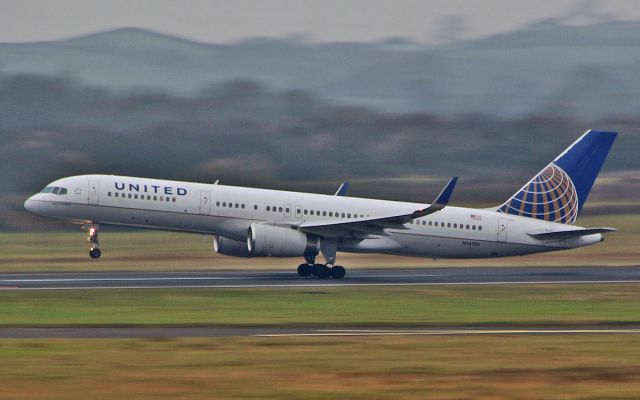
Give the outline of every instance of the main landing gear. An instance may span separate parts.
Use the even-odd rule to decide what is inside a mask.
[[[341,279],[346,275],[346,271],[344,267],[340,266],[333,266],[329,264],[311,264],[303,263],[298,266],[297,272],[299,276],[306,277],[312,275],[314,275],[321,279],[326,279],[330,277],[337,279]]]
[[[99,248],[98,232],[99,226],[98,224],[88,224],[83,226],[83,230],[88,230],[88,237],[87,239],[90,244],[89,256],[93,259],[97,259],[101,256],[101,252]]]
[[[337,279],[343,278],[346,274],[346,270],[342,266],[334,265],[336,257],[337,242],[334,240],[330,240],[324,239],[320,246],[322,254],[326,261],[326,264],[319,264],[315,262],[316,255],[304,256],[306,263],[304,263],[299,265],[297,271],[298,275],[304,277],[314,275],[321,279],[326,279],[330,277]]]

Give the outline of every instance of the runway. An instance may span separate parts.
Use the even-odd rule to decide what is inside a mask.
[[[254,288],[311,287],[388,286],[449,285],[517,285],[540,284],[597,284],[640,283],[640,266],[628,267],[461,267],[418,269],[395,268],[379,269],[356,269],[348,270],[346,278],[339,280],[321,280],[315,277],[300,277],[293,271],[245,271],[241,270],[227,271],[169,272],[104,272],[88,273],[80,272],[58,273],[28,273],[0,274],[0,291],[15,290],[71,290],[116,289],[179,288]]]
[[[472,327],[397,327],[389,326],[360,328],[356,327],[259,327],[173,327],[169,326],[163,327],[152,326],[146,327],[46,327],[39,328],[31,327],[0,327],[0,339],[18,338],[22,339],[67,338],[105,339],[110,338],[164,338],[229,337],[234,336],[272,338],[295,337],[341,337],[364,336],[471,336],[504,335],[516,336],[527,335],[586,335],[621,334],[640,334],[640,326],[600,325],[602,326],[588,326],[506,327],[502,326]]]

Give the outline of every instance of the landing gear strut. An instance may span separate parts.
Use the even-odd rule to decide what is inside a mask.
[[[299,265],[297,271],[298,275],[304,277],[314,275],[321,279],[327,279],[331,277],[335,279],[340,279],[344,277],[347,271],[341,266],[334,265],[336,254],[337,242],[334,240],[330,240],[324,239],[321,245],[321,251],[324,258],[325,258],[326,264],[315,263],[315,256],[305,256],[306,263]]]
[[[88,236],[87,240],[90,244],[89,256],[93,259],[97,259],[101,256],[101,252],[99,248],[98,232],[99,226],[98,224],[88,224],[83,226],[83,230],[88,230]]]

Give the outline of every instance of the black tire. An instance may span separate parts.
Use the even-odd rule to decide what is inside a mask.
[[[313,264],[311,267],[311,271],[313,275],[318,276],[319,270],[325,267],[323,264]]]
[[[299,276],[304,277],[310,276],[312,273],[312,266],[308,264],[300,264],[298,267],[297,272]]]
[[[331,268],[328,267],[324,265],[319,265],[321,266],[317,268],[316,274],[318,278],[322,279],[326,279],[330,277],[331,275]]]
[[[335,266],[331,268],[331,276],[335,279],[342,279],[346,274],[346,270],[341,266]]]
[[[89,254],[90,257],[94,259],[98,259],[101,255],[101,251],[99,249],[95,248],[96,249],[90,249]]]

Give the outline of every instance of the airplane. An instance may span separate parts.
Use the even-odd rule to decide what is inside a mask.
[[[28,212],[81,224],[88,231],[89,255],[94,259],[101,257],[97,232],[101,224],[116,225],[212,235],[214,250],[219,254],[238,257],[301,257],[305,260],[297,269],[298,275],[340,279],[346,275],[345,268],[336,264],[336,252],[372,253],[435,258],[488,258],[524,255],[582,247],[604,241],[604,233],[617,230],[609,227],[587,228],[574,225],[616,136],[616,132],[589,130],[579,138],[502,204],[494,208],[480,209],[448,206],[458,178],[451,179],[431,204],[424,204],[351,197],[345,195],[349,184],[344,182],[334,195],[330,195],[229,186],[216,183],[208,184],[114,175],[84,175],[67,177],[54,181],[25,201],[24,206]],[[326,263],[315,262],[320,254]]]

